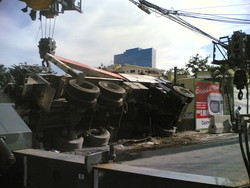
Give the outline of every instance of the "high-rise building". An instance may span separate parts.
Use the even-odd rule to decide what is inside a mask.
[[[126,50],[123,54],[118,54],[114,56],[114,64],[119,64],[123,66],[126,64],[135,65],[139,66],[156,68],[156,53],[155,49],[151,48],[146,49],[138,48],[132,48],[134,49],[130,49]]]

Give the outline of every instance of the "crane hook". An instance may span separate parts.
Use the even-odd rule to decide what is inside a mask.
[[[241,100],[243,99],[243,93],[241,89],[240,90],[238,94],[238,99]]]

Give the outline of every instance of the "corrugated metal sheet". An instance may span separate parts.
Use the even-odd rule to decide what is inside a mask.
[[[15,110],[12,103],[0,103],[0,137],[5,135],[5,141],[11,150],[24,149],[33,147],[32,146],[32,135],[31,131],[24,121],[21,118]]]

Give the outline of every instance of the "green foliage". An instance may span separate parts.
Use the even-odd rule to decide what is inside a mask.
[[[18,65],[13,65],[9,68],[5,68],[4,65],[0,65],[0,86],[2,87],[8,83],[11,82],[15,82],[17,86],[18,85],[23,85],[24,80],[27,73],[32,73],[30,72],[37,73],[55,73],[54,71],[50,70],[49,71],[45,70],[45,68],[36,64],[32,65],[28,65],[25,61],[25,63],[21,63]]]
[[[190,75],[190,73],[187,69],[183,68],[177,68],[177,74],[184,75]],[[169,73],[174,74],[174,68],[172,68],[168,70],[167,73],[171,72]]]
[[[6,79],[7,73],[7,68],[3,66],[5,65],[0,64],[0,87],[1,89],[4,85]]]
[[[186,70],[192,72],[194,74],[198,71],[209,71],[211,67],[212,66],[208,65],[208,60],[209,56],[208,56],[204,58],[198,54],[197,54],[193,56],[191,56],[191,57],[186,65]]]
[[[98,69],[107,70],[107,68],[102,62],[101,64],[98,68]]]
[[[234,75],[234,70],[229,67],[229,65],[225,64],[223,65],[210,67],[210,70],[212,74],[212,78],[216,81],[220,81],[221,79],[232,78]]]
[[[7,70],[8,69],[3,66],[5,65],[0,64],[0,74],[5,73]]]
[[[215,66],[211,67],[210,70],[212,74],[212,78],[214,82],[219,82],[220,84],[220,89],[223,94],[225,89],[226,91],[227,89],[233,83],[229,83],[232,82],[234,75],[234,73],[236,69],[231,69],[228,64],[223,64],[225,65]]]
[[[14,79],[17,85],[22,85],[24,81],[25,77],[25,76],[28,72],[28,70],[24,68],[20,65],[12,65],[9,69],[8,73],[9,71],[9,73]]]
[[[232,69],[230,67],[228,64],[223,64],[223,65],[211,67],[210,70],[212,74],[212,78],[214,82],[219,82],[220,86],[220,90],[223,95],[225,96],[227,101],[224,105],[225,114],[233,114],[233,106],[230,104],[233,104],[233,100],[234,100],[232,96],[233,96],[232,91],[233,93],[233,79],[236,68]]]

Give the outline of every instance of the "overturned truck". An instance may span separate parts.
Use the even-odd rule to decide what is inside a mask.
[[[169,136],[173,134],[187,107],[194,97],[193,93],[184,87],[174,84],[162,78],[158,78],[142,75],[135,75],[117,74],[94,68],[63,58],[46,54],[47,60],[55,64],[68,74],[64,75],[50,74],[37,74],[30,72],[24,76],[24,80],[8,84],[2,92],[1,103],[12,102],[12,105],[18,115],[29,128],[32,133],[32,147],[38,149],[43,149],[39,152],[52,151],[65,153],[78,150],[82,150],[87,147],[99,147],[114,144],[118,139],[129,138],[136,138],[146,136]],[[98,155],[97,159],[87,158],[85,162],[87,165],[89,159],[93,163],[103,162],[107,161],[110,156],[103,159],[103,154]],[[31,154],[35,151],[19,151],[13,153],[20,158],[24,156],[34,156],[39,153]],[[8,135],[3,135],[3,143],[5,139],[8,147]],[[9,156],[13,156],[11,152],[7,152]],[[68,157],[58,157],[64,160]],[[6,168],[5,163],[0,168]],[[114,154],[109,152],[108,156]],[[1,160],[5,160],[2,155]],[[38,154],[43,156],[47,154]],[[6,107],[0,106],[1,109]],[[59,160],[57,155],[56,160]],[[77,72],[72,69],[78,70]]]

